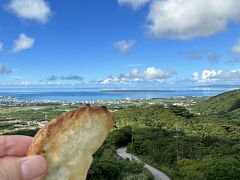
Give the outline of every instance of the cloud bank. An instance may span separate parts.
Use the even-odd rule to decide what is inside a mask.
[[[198,76],[199,72],[195,72],[193,75],[194,80],[200,82],[219,82],[224,83],[228,82],[235,83],[240,83],[240,69],[236,69],[236,70],[225,71],[219,70],[203,70],[201,74],[201,77]]]
[[[127,73],[118,75],[119,76],[110,76],[100,81],[101,84],[124,84],[140,82],[152,82],[154,81],[158,82],[164,80],[165,80],[171,77],[175,74],[175,71],[172,70],[160,69],[153,67],[149,67],[143,71],[139,71],[138,69],[134,69],[131,71]]]

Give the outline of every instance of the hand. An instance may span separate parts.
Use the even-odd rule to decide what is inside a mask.
[[[31,137],[23,136],[0,136],[0,179],[3,180],[43,180],[47,173],[47,165],[45,159],[41,156],[37,155],[33,156],[26,156],[28,148],[31,143],[32,139]]]

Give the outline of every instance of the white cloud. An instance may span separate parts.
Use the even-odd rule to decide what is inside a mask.
[[[124,84],[125,82],[125,80],[121,78],[112,76],[110,76],[105,79],[100,81],[101,84]]]
[[[134,10],[136,10],[142,7],[146,4],[152,0],[118,0],[118,3],[121,5],[127,5],[131,6]]]
[[[199,73],[198,72],[194,72],[193,75],[193,79],[196,81],[200,80],[199,79]]]
[[[201,74],[201,78],[199,78],[199,72],[196,72],[192,75],[194,76],[194,80],[199,82],[200,83],[218,82],[224,83],[229,82],[236,83],[240,83],[240,69],[236,69],[236,70],[225,71],[219,70],[203,70]]]
[[[240,0],[221,0],[223,1],[215,0],[154,0],[151,4],[149,13],[147,18],[148,22],[147,28],[149,33],[153,36],[159,38],[182,39],[191,39],[196,37],[209,36],[222,31],[226,29],[229,22],[240,22]]]
[[[11,0],[11,1],[8,7],[9,7],[9,9],[15,13],[18,17],[27,19],[36,20],[42,23],[46,23],[51,13],[51,11],[47,3],[43,0]]]
[[[111,84],[109,83],[118,84],[123,84],[140,82],[144,82],[144,81],[148,82],[152,82],[154,81],[159,82],[163,80],[165,80],[173,76],[176,73],[172,70],[160,69],[154,67],[150,67],[143,71],[139,71],[138,69],[134,69],[131,71],[127,73],[118,75],[119,76],[109,76],[109,77],[105,79],[100,81],[102,84]]]
[[[25,34],[23,33],[21,34],[20,34],[18,39],[14,41],[14,43],[13,47],[12,52],[19,52],[23,50],[29,49],[33,47],[35,41],[34,38],[29,37]]]
[[[215,79],[218,80],[225,81],[240,82],[240,69],[236,69],[238,70],[234,70],[222,72],[216,75]]]
[[[1,53],[4,49],[4,45],[3,42],[0,42],[0,51]]]
[[[137,69],[133,69],[133,70],[127,73],[121,75],[121,77],[127,78],[130,79],[134,79],[143,78],[144,74],[144,73],[141,72]]]
[[[121,40],[119,41],[118,41],[113,44],[114,46],[120,53],[125,54],[131,51],[131,50],[136,43],[136,41],[134,40]]]
[[[214,70],[204,70],[202,73],[202,80],[206,81],[207,80],[213,80],[217,77],[216,76],[224,72],[220,71]]]
[[[231,51],[236,54],[239,54],[240,56],[240,40],[232,47]]]
[[[170,70],[168,70],[158,69],[154,67],[150,67],[146,69],[144,73],[144,77],[147,79],[162,79],[169,78],[174,72]]]

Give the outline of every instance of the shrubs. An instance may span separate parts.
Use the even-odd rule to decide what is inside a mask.
[[[143,165],[138,163],[129,161],[127,160],[123,160],[116,155],[116,151],[117,147],[121,147],[127,145],[130,141],[131,143],[132,128],[127,126],[125,127],[111,132],[105,141],[103,145],[95,154],[93,160],[93,162],[88,173],[88,175],[87,179],[92,180],[110,180],[114,179],[119,180],[123,179],[124,180],[138,179],[145,180],[150,180],[152,179],[152,175],[146,171],[144,170]]]
[[[117,147],[121,147],[126,146],[130,141],[131,143],[132,135],[132,127],[128,126],[126,126],[122,128],[114,131],[110,134],[108,139],[110,139],[112,144],[116,146]]]
[[[237,180],[240,175],[240,154],[238,142],[237,140],[229,140],[216,137],[210,137],[208,136],[203,139],[200,137],[182,135],[177,139],[173,137],[174,133],[168,133],[164,130],[153,128],[143,128],[139,129],[135,129],[133,144],[130,144],[128,149],[133,153],[138,155],[146,162],[155,166],[160,169],[164,168],[174,179],[194,180],[217,179],[226,179]]]
[[[100,159],[96,161],[93,161],[93,162],[90,169],[88,173],[88,179],[94,180],[109,179],[117,179],[120,177],[122,170],[123,172],[124,164],[120,161],[115,161],[117,160],[113,158],[109,158],[107,159]]]
[[[198,179],[200,180],[205,179],[224,180],[238,180],[240,176],[240,172],[239,169],[240,165],[240,161],[233,157],[234,156],[229,156],[225,156],[217,158],[206,157],[201,161],[194,160],[190,159],[182,159],[178,161],[178,165],[180,168],[180,174],[182,179],[190,180],[194,179]]]
[[[101,159],[93,162],[89,171],[87,179],[92,180],[99,180],[122,179],[126,180],[129,179],[139,178],[142,180],[148,180],[152,179],[151,174],[144,170],[142,165],[135,162],[132,162],[124,160],[116,159],[112,157],[112,158],[105,159]]]

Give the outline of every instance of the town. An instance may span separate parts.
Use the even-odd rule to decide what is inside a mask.
[[[70,102],[66,101],[44,100],[29,100],[20,100],[15,97],[6,96],[8,97],[0,96],[0,134],[18,134],[33,133],[43,126],[50,120],[63,112],[71,111],[72,110],[77,109],[87,104],[91,104],[93,106],[106,106],[112,112],[127,108],[136,107],[140,107],[156,105],[163,105],[166,109],[169,105],[180,106],[190,107],[206,98],[203,97],[179,97],[167,98],[145,99],[139,99],[135,100],[130,98],[128,98],[121,100],[102,100],[82,101],[78,101]]]

